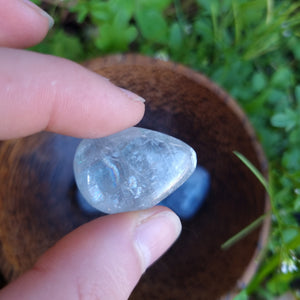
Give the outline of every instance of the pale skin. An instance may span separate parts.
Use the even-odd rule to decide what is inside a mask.
[[[144,105],[137,95],[125,93],[106,79],[85,69],[77,64],[63,59],[22,50],[40,42],[48,32],[50,19],[38,8],[23,0],[0,0],[0,140],[23,137],[44,130],[55,132],[82,138],[95,138],[111,134],[134,125],[140,121],[144,113]],[[179,235],[181,227],[178,217],[167,208],[158,206],[144,211],[118,214],[100,218],[82,226],[66,236],[40,258],[32,269],[0,291],[0,299],[114,299],[119,300],[128,298],[144,271],[169,248]]]

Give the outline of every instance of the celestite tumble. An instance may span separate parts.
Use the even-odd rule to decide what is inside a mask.
[[[207,170],[197,165],[196,169],[190,177],[175,191],[166,198],[160,204],[168,207],[174,211],[182,220],[187,220],[195,216],[203,204],[206,197],[209,191],[210,185],[210,176]]]
[[[104,138],[96,139],[83,139],[76,150],[74,161],[74,172],[77,185],[84,198],[94,207],[105,213],[116,213],[143,209],[151,207],[155,205],[165,198],[186,181],[186,179],[195,171],[197,160],[195,151],[189,146],[183,142],[171,136],[158,132],[137,127],[133,127]]]

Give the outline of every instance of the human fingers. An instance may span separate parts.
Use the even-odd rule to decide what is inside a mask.
[[[77,64],[64,59],[22,50],[0,48],[0,139],[17,138],[43,130],[47,130],[76,137],[94,138],[110,134],[134,125],[141,119],[144,113],[143,99],[134,94],[117,87],[101,76],[88,70]]]
[[[49,29],[53,24],[53,19],[48,14],[28,0],[0,0],[0,46],[4,47],[25,48],[32,46],[40,42],[46,35]]]
[[[65,237],[41,257],[33,268],[0,292],[1,299],[28,299],[32,300],[39,299],[101,299],[120,300],[127,299],[146,268],[165,252],[177,238],[181,229],[179,218],[170,210],[162,206],[158,206],[147,210],[113,215],[102,217],[80,227]]]

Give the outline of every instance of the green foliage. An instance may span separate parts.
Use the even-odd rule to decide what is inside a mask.
[[[171,0],[159,0],[151,1],[147,0],[137,1],[132,1],[114,0],[106,1],[90,0],[92,1],[80,0],[76,5],[71,8],[71,11],[77,13],[77,19],[80,24],[89,18],[91,22],[96,28],[94,35],[89,37],[97,48],[105,53],[124,51],[128,50],[131,43],[136,40],[139,36],[152,42],[159,42],[164,43],[168,35],[169,30],[167,22],[162,12],[170,5]]]
[[[236,296],[235,295],[234,300],[248,300],[249,298],[246,291],[244,290]]]
[[[235,152],[237,156],[249,169],[257,178],[266,190],[270,198],[272,211],[273,216],[277,223],[277,228],[272,232],[273,236],[273,240],[270,240],[269,249],[273,251],[273,255],[267,258],[261,268],[256,274],[246,288],[239,293],[234,299],[248,299],[251,294],[255,291],[262,299],[273,299],[274,295],[280,295],[286,292],[290,289],[290,285],[295,278],[299,278],[300,272],[300,260],[298,259],[300,252],[300,228],[295,224],[294,226],[290,224],[282,218],[278,209],[278,205],[274,191],[272,181],[268,183],[261,173],[253,166],[251,162],[246,159],[241,153]],[[240,240],[246,235],[256,228],[263,220],[267,216],[263,215],[253,222],[222,245],[222,249],[227,249]],[[266,289],[262,289],[261,284],[271,273],[272,275],[266,283]]]
[[[31,48],[31,50],[53,55],[57,56],[61,56],[73,60],[79,60],[85,57],[82,46],[80,40],[76,36],[67,34],[62,29],[57,29],[56,31],[52,31],[47,37],[44,42],[36,46]]]
[[[77,19],[79,23],[83,22],[88,18],[89,18],[95,29],[91,34],[87,34],[87,36],[99,50],[106,52],[123,51],[127,50],[130,43],[136,39],[137,35],[136,27],[130,24],[130,21],[133,15],[134,9],[134,3],[131,1],[113,0],[108,2],[95,0],[89,1],[80,1],[70,9],[77,14]]]
[[[249,295],[255,294],[255,299],[271,299],[294,287],[293,283],[295,279],[299,279],[300,235],[300,76],[299,68],[300,60],[300,4],[294,0],[210,0],[77,0],[75,5],[66,1],[59,7],[48,6],[50,13],[55,12],[56,25],[44,43],[35,48],[36,50],[73,59],[79,61],[93,56],[126,51],[161,57],[182,63],[205,74],[226,89],[239,103],[247,113],[255,128],[269,160],[270,180],[268,187],[272,204],[272,215],[273,227],[262,265],[249,285],[235,299],[248,299]],[[63,16],[68,15],[74,30],[70,31]]]
[[[164,18],[162,14],[158,11],[154,9],[140,9],[137,11],[136,18],[138,27],[139,26],[142,36],[147,39],[151,41],[155,41],[162,42],[167,38],[168,28],[167,23]]]

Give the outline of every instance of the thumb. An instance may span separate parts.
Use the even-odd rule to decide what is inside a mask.
[[[106,216],[93,221],[80,227],[65,237],[41,257],[33,268],[1,291],[0,298],[7,299],[113,299],[119,300],[127,299],[145,270],[150,265],[165,252],[179,235],[181,228],[179,218],[170,210],[160,205],[147,210]]]

